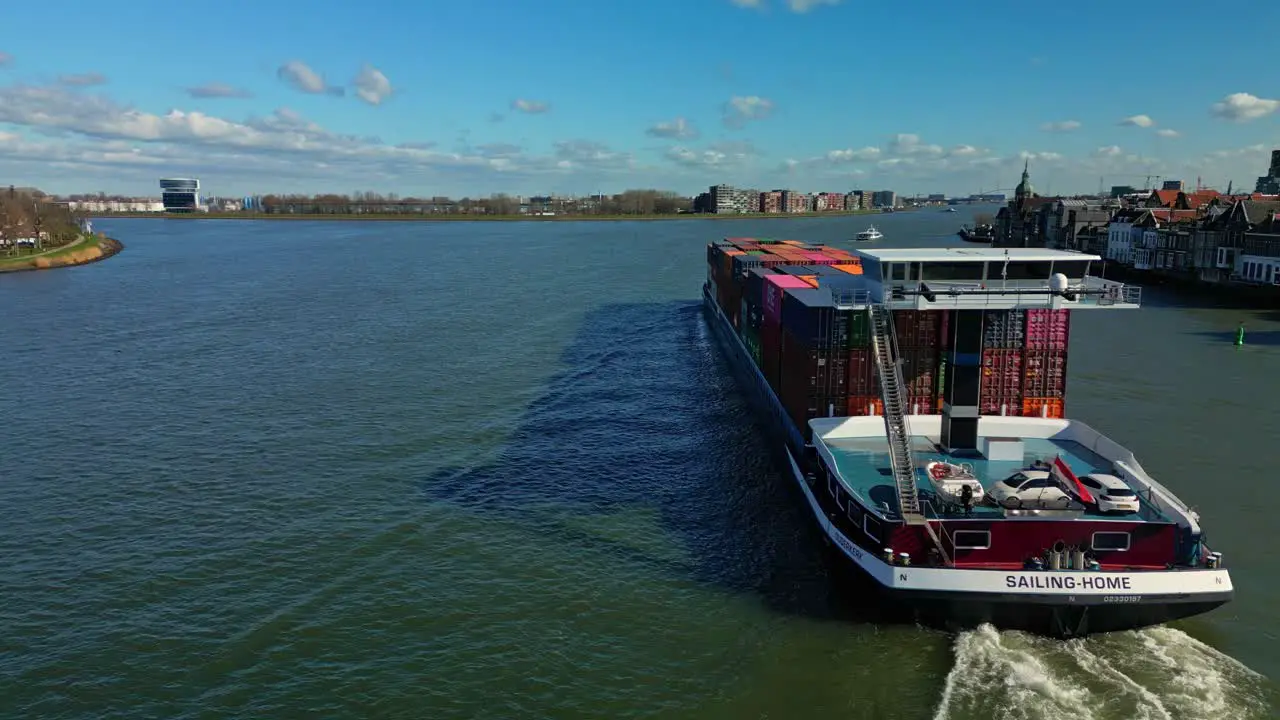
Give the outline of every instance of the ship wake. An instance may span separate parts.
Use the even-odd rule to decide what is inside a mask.
[[[1269,717],[1268,683],[1263,676],[1178,629],[1158,627],[1064,642],[1013,632],[1000,632],[988,625],[959,635],[954,644],[955,663],[947,677],[934,719],[997,718],[1007,720],[1101,720],[1112,718],[1143,720],[1240,719]]]

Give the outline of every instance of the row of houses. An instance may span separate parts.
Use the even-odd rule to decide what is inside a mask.
[[[1214,190],[1155,190],[1136,202],[1106,199],[1046,198],[1034,194],[1026,170],[1013,200],[996,215],[995,247],[1042,247],[1090,252],[1134,271],[1205,283],[1280,287],[1280,196],[1255,192],[1243,195],[1227,195]]]
[[[739,188],[729,185],[722,184],[710,187],[708,192],[700,194],[693,202],[694,212],[725,214],[775,214],[862,210],[876,208],[892,208],[898,204],[897,193],[889,190],[878,191],[826,192],[806,193],[788,189],[779,189],[767,191]]]

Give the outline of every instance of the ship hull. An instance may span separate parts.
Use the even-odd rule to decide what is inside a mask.
[[[1231,601],[1233,591],[1226,571],[1204,571],[1194,576],[1199,586],[1162,593],[1130,591],[1128,575],[1106,573],[1106,580],[1117,583],[1113,592],[1074,592],[1066,585],[1087,587],[1105,574],[1080,572],[1051,573],[1058,577],[1046,578],[1044,573],[1025,573],[975,569],[903,567],[881,561],[876,549],[848,538],[829,518],[840,512],[825,492],[814,492],[812,473],[807,473],[798,459],[807,457],[805,437],[790,418],[713,298],[703,291],[704,309],[709,323],[735,373],[764,420],[785,440],[776,447],[840,564],[868,581],[883,602],[909,615],[917,623],[948,630],[960,630],[988,623],[998,628],[1063,638],[1146,627],[1205,613]],[[1037,585],[1051,581],[1057,585],[1040,594]],[[1008,585],[1008,591],[989,591],[992,583]],[[1147,571],[1141,576],[1162,575],[1162,571]]]

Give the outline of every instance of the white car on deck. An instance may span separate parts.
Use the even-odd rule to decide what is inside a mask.
[[[1121,479],[1113,475],[1105,474],[1092,474],[1079,477],[1080,481],[1094,496],[1099,512],[1137,513],[1140,509],[1139,499],[1136,492]]]
[[[1037,470],[1022,470],[995,484],[987,492],[995,502],[1004,507],[1014,509],[1067,509],[1075,499],[1062,489],[1058,482],[1047,471]]]

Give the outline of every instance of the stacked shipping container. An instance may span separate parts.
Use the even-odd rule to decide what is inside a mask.
[[[866,312],[836,310],[828,289],[860,288],[862,269],[857,259],[847,251],[790,240],[731,238],[708,245],[708,286],[792,420],[803,434],[811,417],[881,414],[883,410]],[[1016,310],[985,313],[979,407],[981,414],[1062,417],[1065,389],[1068,310]],[[895,311],[894,320],[910,412],[928,415],[941,412],[947,367],[945,357],[952,319],[947,311]]]
[[[941,357],[942,321],[946,314],[944,311],[894,311],[894,323],[900,356],[903,361],[902,376],[907,394],[907,409],[912,414],[934,414],[941,411],[938,380]]]
[[[982,371],[979,409],[981,414],[1059,418],[1063,417],[1066,379],[1066,353],[1069,334],[1069,310],[1027,309],[984,313]]]
[[[1066,381],[1066,367],[1069,330],[1069,310],[1036,309],[1027,311],[1026,341],[1026,358],[1024,362],[1022,415],[1055,418],[1064,418],[1064,404]]]

